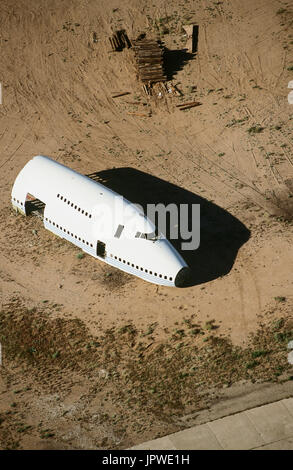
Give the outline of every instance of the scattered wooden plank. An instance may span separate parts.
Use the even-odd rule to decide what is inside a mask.
[[[143,89],[145,93],[145,94],[149,96],[150,94],[149,86],[145,84],[143,84]]]
[[[189,53],[195,53],[197,49],[197,43],[198,29],[198,25],[182,25],[183,29],[186,31],[187,39],[186,47]]]
[[[131,43],[127,35],[125,30],[117,30],[119,31],[115,31],[111,37],[109,37],[109,40],[113,51],[122,51],[125,47],[129,48],[131,47]]]
[[[182,103],[175,106],[177,107],[181,108],[179,107],[190,106],[198,106],[202,104],[203,103],[201,103],[197,101],[194,101],[190,102]]]
[[[126,46],[127,48],[131,48],[132,46],[131,42],[128,37],[128,36],[125,31],[124,29],[121,34],[121,38],[124,43],[124,47]]]
[[[189,109],[200,105],[203,104],[198,102],[196,103],[190,104],[183,106],[179,107],[179,110],[184,110]]]
[[[139,60],[137,64],[139,69],[155,67],[159,67],[162,68],[163,61],[161,59],[159,60],[154,60],[140,61]]]
[[[175,85],[174,86],[171,82],[167,82],[169,83],[166,83],[166,88],[168,93],[174,95],[178,96],[182,96],[182,94]]]
[[[131,93],[129,92],[122,92],[120,93],[119,93],[112,95],[112,98],[116,98],[122,96],[128,95]]]

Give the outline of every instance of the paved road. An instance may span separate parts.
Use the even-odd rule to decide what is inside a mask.
[[[274,450],[293,449],[293,398],[288,398],[276,402],[254,408],[200,425],[157,439],[140,444],[131,448],[137,450],[200,450],[207,449],[211,450],[258,449],[263,450],[267,449]]]

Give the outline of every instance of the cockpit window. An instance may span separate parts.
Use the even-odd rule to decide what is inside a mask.
[[[156,230],[150,233],[145,233],[137,232],[135,236],[135,238],[141,238],[149,240],[154,241],[158,240],[160,237],[157,231]]]
[[[115,233],[114,237],[118,238],[120,237],[122,232],[124,228],[124,225],[118,225],[117,229]]]

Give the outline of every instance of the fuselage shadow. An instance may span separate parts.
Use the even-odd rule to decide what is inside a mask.
[[[166,236],[172,244],[184,259],[192,271],[192,277],[188,285],[196,285],[204,283],[225,275],[231,270],[239,249],[250,238],[250,232],[243,223],[227,211],[200,196],[161,179],[133,168],[124,167],[106,170],[87,175],[116,192],[133,203],[140,204],[146,213],[147,205],[160,203],[166,206],[175,203],[179,210],[181,204],[187,204],[191,215],[192,204],[200,204],[200,246],[195,250],[182,250],[182,242],[186,241],[179,235],[182,233],[179,219],[178,224],[179,239],[170,239],[170,219],[168,220]],[[190,230],[192,221],[188,220]]]

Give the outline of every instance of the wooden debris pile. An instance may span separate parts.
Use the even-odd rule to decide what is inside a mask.
[[[131,43],[129,39],[125,30],[118,30],[110,37],[109,38],[110,43],[113,51],[122,51],[125,47],[129,48],[131,47]]]
[[[175,85],[171,82],[160,82],[162,81],[151,84],[145,84],[144,83],[143,88],[146,94],[150,96],[154,96],[159,99],[161,99],[164,97],[168,95],[177,97],[182,96],[182,94]]]
[[[181,111],[200,106],[201,102],[195,101],[183,102],[179,103],[176,99],[183,96],[183,94],[172,81],[168,81],[164,66],[164,60],[169,58],[164,54],[165,50],[164,46],[160,40],[146,38],[144,34],[130,41],[126,34],[124,29],[120,31],[116,31],[110,39],[111,45],[114,51],[121,50],[125,47],[131,47],[134,53],[134,59],[137,71],[137,77],[142,84],[144,92],[148,95],[147,103],[143,103],[139,101],[127,101],[126,104],[137,106],[142,105],[147,107],[143,109],[134,109],[126,113],[129,115],[143,117],[147,117],[151,116],[154,109],[165,109],[169,111],[174,111],[174,106]],[[113,92],[112,97],[114,99],[130,95],[130,91],[122,91]],[[175,98],[178,104],[174,102],[173,98]],[[194,32],[193,27],[190,34]]]
[[[167,82],[165,85],[167,92],[169,95],[173,95],[179,97],[177,96],[182,96],[182,95],[181,91],[179,91],[176,85],[175,85],[171,82]]]
[[[156,40],[143,38],[138,40],[132,40],[132,44],[135,55],[135,59],[137,68],[138,77],[145,85],[150,86],[154,83],[158,82],[162,82],[166,81],[166,76],[164,70],[163,56],[164,50],[162,44]]]

